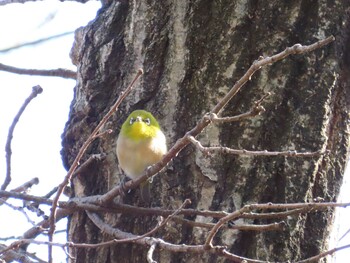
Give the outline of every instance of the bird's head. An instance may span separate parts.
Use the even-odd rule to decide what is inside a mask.
[[[148,138],[152,138],[156,137],[158,132],[160,131],[160,127],[156,119],[151,113],[144,110],[136,110],[131,113],[123,124],[121,130],[121,134],[126,137],[135,141],[144,139]]]

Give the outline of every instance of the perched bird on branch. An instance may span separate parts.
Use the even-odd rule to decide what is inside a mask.
[[[124,172],[129,178],[134,179],[142,175],[145,169],[161,160],[163,156],[167,151],[166,140],[164,133],[162,132],[158,123],[154,116],[151,113],[144,110],[134,110],[128,117],[122,126],[118,137],[116,150],[119,163],[119,165]],[[150,186],[148,180],[140,185],[141,199],[145,202],[149,203],[150,199]]]

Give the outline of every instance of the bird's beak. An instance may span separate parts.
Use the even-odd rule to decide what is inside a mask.
[[[137,116],[135,121],[138,122],[142,122],[142,118],[139,116]]]

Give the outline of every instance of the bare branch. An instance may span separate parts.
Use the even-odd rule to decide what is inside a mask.
[[[309,211],[313,209],[312,208],[306,207],[307,208],[303,208],[295,209],[283,212],[279,212],[261,213],[251,213],[253,212],[248,213],[244,213],[241,217],[241,218],[254,219],[277,219],[286,218],[289,216],[294,215],[298,215]]]
[[[38,85],[32,88],[32,91],[28,98],[25,100],[19,111],[15,117],[9,129],[5,148],[6,156],[6,164],[7,168],[6,175],[3,185],[1,186],[1,190],[5,190],[11,181],[11,159],[12,153],[11,144],[14,130],[22,114],[28,105],[38,94],[42,93],[43,89]]]
[[[132,242],[143,245],[152,245],[154,244],[161,249],[166,249],[174,252],[205,253],[205,252],[219,255],[238,262],[245,260],[248,262],[266,262],[240,257],[230,253],[222,247],[202,245],[195,245],[191,246],[187,245],[177,245],[165,242],[163,239],[148,237],[154,232],[166,224],[168,220],[173,219],[177,222],[175,215],[178,214],[184,213],[184,211],[190,211],[190,209],[183,209],[183,205],[177,210],[173,211],[173,214],[171,215],[159,225],[149,232],[141,236],[139,236],[124,232],[114,228],[103,222],[96,214],[88,212],[90,219],[103,231],[119,239],[96,244],[89,244],[81,243],[79,244],[71,243],[62,244],[50,242],[34,241],[33,242],[28,239],[34,237],[44,229],[49,226],[49,220],[44,221],[39,225],[33,228],[24,235],[24,240],[20,240],[22,245],[20,246],[24,246],[24,243],[36,243],[40,242],[47,245],[66,247],[95,248],[103,246],[110,246],[116,243],[125,242]],[[266,210],[295,209],[287,212],[292,212],[295,214],[306,211],[303,209],[314,210],[321,210],[336,206],[341,207],[350,206],[350,203],[334,203],[308,203],[274,204],[270,203],[266,204],[256,204],[248,205],[239,210],[234,212],[219,220],[218,224],[207,224],[213,227],[225,227],[224,224],[232,220],[246,217],[250,211],[257,210]],[[264,225],[235,225],[230,228],[245,231],[262,231],[281,230],[285,224],[281,222],[279,223]],[[336,248],[338,249],[326,252],[317,256],[319,258],[323,257],[336,251],[344,248]],[[57,210],[64,213],[59,215],[64,217],[70,211],[64,210]],[[282,215],[282,213],[275,213],[278,217]],[[304,262],[315,262],[313,261],[301,261]],[[259,218],[259,214],[257,214],[256,218]],[[213,230],[210,231],[208,237],[210,234]]]
[[[214,113],[209,113],[203,117],[214,123],[219,123],[230,122],[239,121],[260,115],[261,113],[265,112],[265,109],[261,104],[265,98],[266,99],[269,95],[270,97],[270,93],[266,93],[262,98],[255,102],[254,101],[254,106],[247,112],[242,114],[230,117],[224,117],[220,118]]]
[[[275,63],[275,62],[283,59],[290,55],[295,54],[303,54],[309,52],[327,45],[335,40],[334,35],[307,46],[304,46],[300,44],[296,44],[291,47],[286,48],[285,50],[277,54],[270,57],[260,57],[258,60],[254,61],[250,68],[246,72],[235,84],[232,88],[219,103],[215,106],[211,112],[217,114],[223,109],[226,105],[236,94],[245,83],[250,80],[253,74],[262,67],[271,64]]]
[[[286,151],[266,151],[268,150],[260,151],[253,151],[242,149],[244,150],[239,150],[221,146],[204,147],[201,143],[192,136],[188,136],[188,140],[195,145],[197,149],[201,151],[204,155],[208,155],[213,152],[216,153],[222,153],[238,155],[243,156],[276,156],[299,157],[312,157],[321,155],[327,153],[324,151],[308,152]]]
[[[75,31],[68,31],[70,32],[66,32],[51,36],[46,37],[41,39],[38,39],[33,41],[20,44],[7,48],[0,50],[0,53],[4,53],[16,49],[28,46],[30,46],[38,44],[57,38],[72,34],[74,34]],[[0,6],[2,5],[2,1],[0,1]]]
[[[59,77],[71,79],[76,79],[76,73],[77,72],[66,69],[62,69],[62,68],[48,70],[40,69],[27,69],[19,68],[7,65],[0,63],[0,70],[12,73],[24,75],[48,76],[53,77]]]
[[[120,185],[115,187],[99,198],[100,204],[107,203],[120,194],[125,190],[134,189],[141,183],[145,181],[161,171],[175,156],[190,143],[189,136],[195,137],[199,134],[211,123],[206,114],[197,124],[194,128],[187,132],[182,138],[178,139],[171,149],[163,157],[159,162],[147,168],[143,173],[143,174],[136,179],[128,181],[122,186]],[[307,46],[296,44],[273,56],[264,58],[262,57],[255,61],[243,76],[235,84],[220,102],[213,108],[209,114],[218,114],[237,93],[246,82],[251,78],[254,73],[262,67],[283,59],[288,56],[294,54],[302,54],[324,46],[336,39],[332,36]]]
[[[269,209],[270,210],[291,209],[295,209],[294,213],[298,211],[297,209],[308,209],[309,211],[314,210],[321,210],[328,209],[331,207],[345,207],[350,206],[350,203],[338,203],[329,202],[325,203],[301,203],[279,204],[268,203],[266,204],[256,204],[246,205],[240,209],[220,219],[219,220],[209,233],[206,240],[205,245],[207,247],[212,247],[212,241],[214,237],[221,227],[222,227],[227,223],[232,220],[237,220],[235,219],[242,218],[246,214],[254,210],[265,210]]]
[[[35,185],[39,183],[39,179],[36,177],[18,187],[11,190],[11,192],[24,192],[28,190],[30,188],[35,184]],[[0,198],[0,206],[8,199],[6,198]]]
[[[225,257],[234,261],[235,262],[243,262],[243,261],[255,263],[266,263],[265,261],[255,260],[250,259],[243,257],[235,255],[227,251],[222,247],[219,246],[208,248],[203,245],[189,245],[183,244],[179,245],[170,243],[163,240],[159,238],[146,237],[138,239],[139,236],[116,229],[107,224],[104,223],[96,214],[90,213],[89,217],[94,223],[98,227],[104,232],[109,234],[119,239],[128,240],[126,239],[134,240],[133,242],[137,244],[143,245],[147,245],[151,246],[155,244],[161,249],[164,249],[171,252],[182,253],[180,252],[191,253],[207,253],[214,254]]]
[[[0,237],[0,240],[3,241],[7,241],[13,239],[19,239],[22,237],[18,236],[9,236],[7,237]]]
[[[33,225],[35,225],[35,222],[32,220],[31,219],[25,211],[23,207],[21,207],[15,206],[6,202],[4,204],[6,205],[14,210],[21,212],[26,218],[28,220],[26,221]]]
[[[113,114],[125,98],[132,90],[134,84],[143,73],[143,72],[140,68],[133,80],[126,89],[126,90],[122,92],[117,100],[108,112],[102,119],[82,146],[79,151],[68,172],[63,181],[59,186],[51,208],[50,220],[49,241],[53,242],[53,234],[55,230],[55,223],[56,211],[58,203],[59,198],[63,191],[66,186],[71,179],[75,171],[78,166],[81,159],[88,147],[100,132],[101,127],[102,127]],[[52,263],[52,246],[49,246],[49,262]]]
[[[34,185],[40,184],[39,183],[39,179],[36,177],[33,178],[27,182],[26,182],[20,186],[15,188],[10,191],[14,192],[24,192],[26,191]]]
[[[180,212],[186,205],[190,204],[190,200],[188,199],[186,199],[182,205],[173,213],[170,215],[158,225],[151,230],[144,234],[139,236],[135,236],[130,238],[126,238],[118,240],[112,240],[108,242],[104,242],[103,245],[109,245],[109,243],[114,243],[112,244],[118,243],[122,243],[133,242],[150,236],[163,227],[167,224],[169,220]],[[92,213],[87,211],[87,213],[90,219],[96,216]],[[106,227],[106,225],[107,224],[103,223],[104,227]],[[98,245],[100,244],[95,244]]]
[[[12,198],[19,199],[27,201],[33,201],[37,203],[42,204],[51,205],[53,201],[49,199],[33,195],[23,194],[25,193],[20,193],[9,191],[0,190],[0,197]]]
[[[295,263],[304,263],[319,262],[320,259],[329,255],[333,254],[337,251],[339,251],[345,249],[350,248],[350,244],[347,245],[335,248],[332,249],[325,252],[321,253],[320,254],[313,257],[308,258],[304,260],[298,261]]]
[[[222,226],[226,229],[230,230],[251,231],[255,231],[259,232],[266,231],[281,231],[285,227],[285,223],[283,222],[277,222],[279,223],[265,224],[260,225],[246,224],[232,225],[226,226]],[[192,221],[187,219],[185,219],[178,217],[173,217],[174,221],[179,223],[188,225],[192,227],[197,227],[211,229],[216,225],[213,223],[208,223]]]

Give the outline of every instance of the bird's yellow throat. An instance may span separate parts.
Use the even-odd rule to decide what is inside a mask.
[[[131,139],[136,141],[149,138],[153,138],[157,136],[157,133],[159,130],[160,129],[154,126],[149,126],[145,123],[141,122],[136,122],[128,127],[127,127],[123,135]]]
[[[153,115],[146,111],[141,110],[137,110],[132,112],[127,119],[123,124],[121,130],[121,134],[126,137],[133,140],[138,141],[144,139],[151,138],[155,138],[160,130],[160,127],[157,121],[153,116]]]

